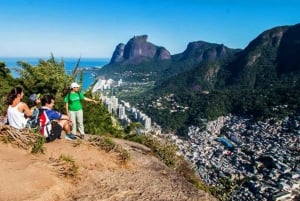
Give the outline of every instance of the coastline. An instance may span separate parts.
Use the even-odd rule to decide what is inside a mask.
[[[100,68],[105,65],[109,63],[110,58],[80,58],[79,68],[84,70],[83,71],[83,84],[82,89],[85,90],[89,88],[96,80],[97,76],[94,76],[93,72],[89,70],[85,72],[85,68]],[[24,61],[34,66],[38,64],[40,59],[46,60],[50,58],[50,56],[48,57],[0,57],[0,62],[4,62],[6,66],[10,71],[13,77],[15,78],[19,77],[18,71],[16,70],[20,68],[17,63],[19,61]],[[64,62],[66,74],[70,74],[78,61],[79,58],[72,57],[68,57],[64,58],[60,57],[55,59],[59,62],[62,59]]]

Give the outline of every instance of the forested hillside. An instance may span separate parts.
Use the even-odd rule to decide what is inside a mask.
[[[258,119],[262,119],[272,117],[281,118],[286,115],[299,112],[300,94],[300,63],[299,59],[300,23],[293,26],[280,26],[265,31],[256,38],[243,50],[235,50],[219,45],[202,42],[191,43],[183,53],[176,55],[172,55],[170,60],[160,62],[154,61],[132,66],[115,65],[111,67],[107,66],[106,70],[120,72],[117,76],[122,76],[121,70],[136,72],[150,72],[155,84],[152,88],[136,96],[132,95],[123,98],[136,104],[166,130],[183,133],[189,125],[201,125],[204,120],[210,120],[229,113],[240,115],[248,115]],[[215,55],[221,55],[223,51],[222,58]],[[164,106],[157,107],[158,103]],[[180,108],[189,108],[184,110]]]

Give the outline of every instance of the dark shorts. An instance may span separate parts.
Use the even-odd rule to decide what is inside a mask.
[[[62,128],[58,123],[54,122],[52,122],[52,129],[50,135],[46,138],[46,142],[50,142],[58,138],[60,139],[61,137]]]

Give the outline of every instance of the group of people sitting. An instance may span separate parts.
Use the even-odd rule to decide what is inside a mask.
[[[21,87],[16,87],[8,94],[6,102],[7,106],[7,112],[6,110],[8,124],[16,129],[31,128],[29,129],[38,127],[41,134],[46,138],[46,142],[52,141],[58,138],[61,138],[61,133],[63,129],[65,132],[65,139],[70,140],[75,140],[76,138],[75,134],[77,129],[76,124],[77,122],[81,138],[84,137],[83,116],[81,100],[91,101],[97,103],[97,101],[91,99],[84,96],[82,92],[79,92],[79,88],[80,86],[76,83],[72,83],[70,87],[70,91],[63,100],[65,101],[67,114],[63,114],[55,110],[54,109],[55,101],[55,97],[51,95],[44,95],[41,99],[40,94],[34,94],[30,95],[28,104],[22,102],[22,100],[24,93]],[[42,106],[39,108],[39,104]]]

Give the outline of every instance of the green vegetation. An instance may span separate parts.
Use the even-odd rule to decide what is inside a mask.
[[[15,79],[11,75],[4,63],[0,62],[0,80],[1,78],[0,87],[0,94],[2,102],[0,105],[0,112],[3,113],[6,107],[5,102],[8,93],[16,86],[23,88],[25,96],[23,101],[27,103],[28,97],[31,93],[52,94],[56,97],[55,109],[63,113],[65,112],[65,109],[63,100],[65,91],[71,82],[75,81],[82,82],[82,76],[77,69],[80,59],[78,61],[71,75],[67,75],[65,72],[63,58],[58,63],[52,54],[48,60],[44,60],[40,59],[38,65],[33,66],[24,61],[19,61],[18,64],[21,68],[19,71],[20,77]],[[103,104],[84,103],[84,121],[86,132],[93,134],[116,133],[119,131],[113,125],[110,115]],[[88,97],[92,97],[90,90],[84,94]],[[93,98],[98,99],[97,94],[95,94]]]
[[[292,77],[294,79],[286,79],[282,80],[278,79],[268,88],[245,89],[238,89],[234,88],[223,90],[213,90],[206,94],[201,92],[183,91],[174,95],[173,101],[163,102],[163,107],[146,107],[149,105],[153,105],[153,101],[158,99],[158,96],[146,98],[145,95],[138,106],[141,109],[163,128],[166,132],[176,130],[179,135],[184,135],[185,132],[190,125],[196,125],[201,126],[205,120],[213,120],[220,116],[228,115],[229,113],[237,115],[245,115],[250,116],[257,120],[260,120],[273,117],[274,118],[281,119],[285,116],[291,114],[299,113],[300,109],[300,93],[299,89],[300,85],[300,75]],[[179,105],[190,108],[186,111],[180,111],[178,108],[176,112],[169,112],[175,107],[171,104],[175,103]]]
[[[109,152],[113,150],[113,148],[114,150],[116,146],[115,142],[114,142],[109,138],[107,137],[103,137],[105,138],[101,138],[104,140],[100,142],[102,142],[100,145],[101,148],[107,152]]]
[[[11,86],[14,86],[16,83],[15,79],[14,79],[10,73],[10,70],[7,68],[6,67],[5,63],[4,63],[0,61],[0,100],[2,104],[0,104],[0,115],[3,114],[4,111],[6,107],[4,103],[5,103],[7,95],[11,90]]]
[[[176,131],[178,135],[185,136],[190,125],[202,127],[205,122],[227,114],[246,115],[256,120],[266,119],[271,117],[281,119],[287,115],[300,113],[300,78],[299,59],[297,55],[299,48],[299,24],[296,30],[288,32],[289,27],[281,27],[265,32],[251,42],[247,48],[234,55],[234,51],[222,60],[198,62],[197,51],[190,58],[184,58],[184,54],[173,56],[169,61],[149,61],[136,65],[112,65],[99,71],[110,78],[118,80],[121,76],[123,81],[132,83],[127,88],[123,87],[118,88],[115,92],[119,97],[140,109],[148,115],[163,128],[163,132],[172,132]],[[24,88],[26,95],[30,93],[53,93],[57,100],[56,108],[63,112],[63,90],[72,81],[78,79],[78,75],[74,73],[70,77],[64,73],[63,61],[57,63],[52,55],[50,59],[46,61],[41,60],[37,66],[31,66],[24,62],[20,62],[22,69],[20,78],[13,79],[3,63],[0,63],[0,95],[4,98],[13,86],[19,85]],[[118,129],[110,115],[102,104],[84,103],[85,126],[87,133],[110,136],[121,137],[141,143],[150,147],[155,155],[159,157],[170,167],[177,169],[185,175],[192,175],[184,171],[181,161],[176,155],[176,147],[162,143],[155,139],[139,135],[135,131],[136,125],[131,124],[122,131]],[[215,189],[216,194],[224,194],[234,186],[229,179],[223,178],[225,189]],[[115,149],[114,143],[109,140],[102,140],[103,145],[107,150]],[[91,97],[96,96],[87,91],[86,96]],[[280,38],[286,32],[292,36],[287,36]],[[1,105],[1,112],[6,108]]]
[[[192,56],[182,62],[179,57],[183,55],[177,55],[170,64],[175,65],[170,68],[165,66],[163,71],[156,71],[157,75],[155,85],[146,89],[142,86],[134,90],[141,91],[136,96],[132,93],[124,94],[122,98],[128,101],[143,111],[162,127],[164,132],[175,132],[180,135],[185,136],[188,126],[193,125],[201,126],[206,120],[213,120],[220,116],[229,114],[244,115],[252,117],[256,120],[261,120],[272,117],[280,119],[287,115],[292,115],[300,112],[300,93],[299,89],[300,83],[300,71],[299,59],[295,54],[299,48],[298,41],[298,26],[292,27],[285,26],[272,29],[263,33],[250,43],[246,49],[237,53],[236,55],[227,57],[221,60],[208,61],[197,63]],[[280,37],[275,34],[287,32],[287,37]],[[183,110],[177,106],[184,107],[188,107],[188,110]],[[172,94],[172,100],[166,100]],[[158,99],[161,106],[157,107]],[[271,36],[277,36],[273,38]]]
[[[114,126],[111,115],[107,110],[103,103],[96,104],[88,102],[84,101],[86,102],[83,102],[84,114],[84,118],[85,132],[87,133],[101,135],[109,133],[114,133],[114,134],[118,133],[118,129]],[[88,97],[92,97],[92,94],[88,91],[85,95]],[[93,97],[95,100],[99,100],[99,96],[97,97]]]
[[[100,149],[106,151],[104,152],[109,152],[113,151],[117,153],[118,153],[118,157],[121,164],[126,164],[126,162],[130,159],[130,155],[128,151],[124,149],[115,143],[110,137],[106,136],[95,136],[91,138],[90,137],[89,142],[90,144]]]
[[[238,185],[235,181],[228,177],[221,177],[223,178],[219,178],[219,182],[223,185],[217,187],[215,186],[209,188],[209,192],[217,198],[218,198],[219,201],[226,201],[230,200],[231,196],[231,192],[232,193],[234,189],[238,187]]]
[[[125,128],[125,132],[118,129],[118,125],[114,125],[113,118],[106,109],[103,104],[94,104],[84,102],[84,109],[85,121],[84,121],[86,132],[92,134],[105,136],[96,136],[89,141],[107,152],[114,151],[119,152],[119,159],[122,164],[126,163],[130,158],[130,154],[124,149],[116,145],[114,141],[107,136],[119,137],[136,141],[146,145],[152,149],[154,154],[161,158],[164,163],[170,167],[177,169],[179,173],[187,178],[187,180],[199,187],[204,187],[199,178],[195,177],[194,171],[184,162],[182,157],[178,157],[176,153],[177,149],[176,146],[166,143],[161,144],[158,140],[147,136],[138,135],[135,129],[141,126],[138,124],[134,123]],[[3,87],[0,91],[0,94],[5,97],[8,92],[15,86],[21,86],[24,90],[26,96],[31,93],[53,94],[56,98],[56,109],[60,111],[64,111],[63,96],[63,92],[70,82],[76,80],[77,76],[76,74],[69,75],[65,74],[63,60],[57,63],[52,54],[50,60],[40,60],[38,66],[32,66],[24,61],[18,63],[22,68],[20,71],[21,78],[13,79],[3,63],[2,68],[4,74],[0,74],[5,81],[1,83]],[[75,177],[78,173],[78,168],[73,158],[62,154],[59,159],[55,161],[57,164],[60,175],[66,177]],[[44,149],[43,150],[44,138],[39,137],[32,142],[32,153],[43,153]],[[93,94],[89,91],[84,95],[97,99],[98,94]],[[1,111],[3,112],[5,107],[2,104]],[[4,141],[8,141],[8,139],[3,138]],[[28,135],[32,136],[32,132]]]
[[[300,112],[299,103],[300,61],[297,55],[299,48],[299,25],[278,27],[265,31],[256,38],[243,50],[234,50],[225,48],[226,56],[213,60],[205,60],[199,61],[199,57],[206,51],[215,49],[215,44],[202,43],[199,47],[195,46],[188,51],[172,56],[169,61],[149,61],[135,65],[115,64],[102,69],[109,75],[117,75],[127,80],[141,83],[134,87],[122,88],[119,94],[122,99],[129,102],[136,107],[142,110],[163,128],[163,132],[175,132],[183,137],[187,132],[187,128],[191,125],[201,126],[206,120],[213,120],[220,116],[229,114],[246,115],[258,120],[265,119],[270,117],[279,118]],[[167,100],[172,95],[172,100]],[[139,78],[135,79],[137,74]],[[181,108],[189,108],[184,110]]]
[[[76,165],[75,161],[72,156],[61,154],[60,157],[57,162],[59,166],[63,166],[59,168],[59,173],[61,176],[74,178],[75,177],[78,175],[78,171],[79,167],[80,166]]]
[[[31,152],[32,153],[36,154],[37,153],[44,153],[45,151],[43,146],[45,142],[45,138],[42,136],[38,134],[37,133],[36,139],[33,145]]]

